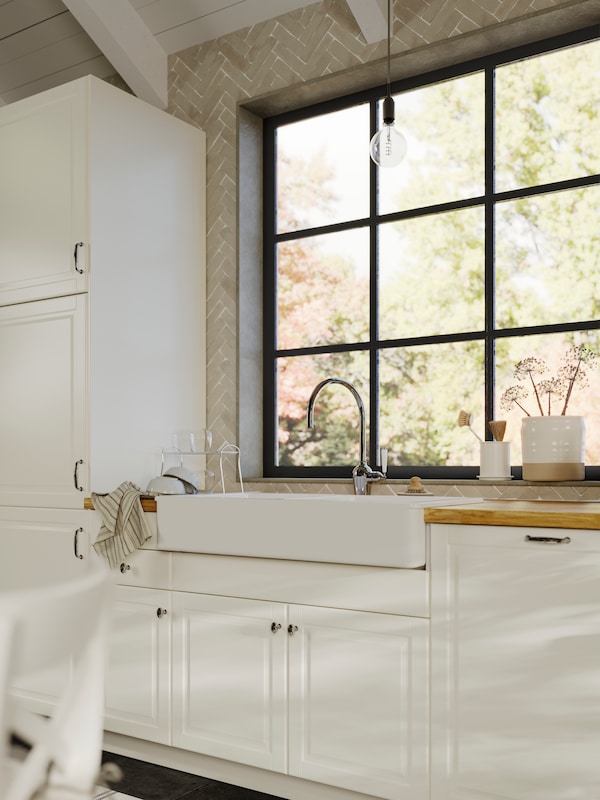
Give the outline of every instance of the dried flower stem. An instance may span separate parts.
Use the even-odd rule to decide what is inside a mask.
[[[563,365],[554,378],[536,383],[534,377],[548,371],[545,363],[539,359],[531,357],[522,360],[516,365],[514,375],[519,381],[530,381],[541,416],[551,415],[551,406],[552,396],[559,398],[565,397],[561,415],[565,415],[575,384],[582,386],[587,385],[587,376],[583,365],[592,365],[596,358],[596,354],[589,350],[583,345],[571,346],[563,358]],[[504,392],[500,401],[500,406],[508,411],[515,404],[528,416],[532,416],[519,401],[528,395],[528,390],[523,386],[516,385],[511,387]],[[547,412],[542,405],[542,399],[543,395],[547,395]]]
[[[568,386],[561,415],[565,415],[574,385],[578,379],[581,381],[585,379],[585,373],[582,366],[583,363],[592,364],[596,358],[596,354],[591,351],[581,344],[580,346],[571,348],[565,359],[567,364],[566,368],[568,375]]]

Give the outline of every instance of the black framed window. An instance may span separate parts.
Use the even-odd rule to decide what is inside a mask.
[[[369,159],[369,140],[377,128],[385,86],[264,120],[264,474],[268,477],[346,477],[358,460],[358,414],[354,397],[338,385],[326,388],[318,399],[313,430],[306,429],[306,403],[316,383],[331,375],[350,381],[361,394],[367,410],[370,465],[378,466],[380,446],[389,449],[389,477],[471,478],[478,473],[479,441],[457,422],[460,409],[473,414],[473,431],[489,439],[488,420],[506,418],[513,463],[520,463],[521,409],[500,410],[500,396],[513,382],[514,365],[527,356],[545,360],[551,376],[569,346],[583,344],[600,355],[600,42],[596,27],[393,84],[397,126],[407,138],[408,154],[399,167],[379,170]],[[587,465],[600,465],[600,371],[597,367],[574,393],[568,411],[587,418]],[[590,467],[586,476],[600,478],[600,467]]]

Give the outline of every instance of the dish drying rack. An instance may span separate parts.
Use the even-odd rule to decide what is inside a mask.
[[[190,449],[183,449],[176,444],[161,449],[161,474],[164,472],[166,456],[180,456],[182,464],[185,457],[203,457],[218,456],[219,460],[219,473],[221,488],[221,492],[225,494],[225,486],[223,466],[223,457],[232,455],[236,456],[237,466],[237,471],[240,484],[240,491],[244,493],[244,487],[241,466],[241,453],[240,448],[236,445],[225,441],[221,446],[216,449],[212,448],[212,432],[205,430],[207,449],[196,449],[194,435],[190,436]],[[207,469],[206,472],[213,472]]]

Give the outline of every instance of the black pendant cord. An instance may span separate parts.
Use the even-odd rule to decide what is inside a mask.
[[[384,123],[389,125],[393,124],[395,117],[394,101],[391,96],[391,0],[388,0],[387,27],[387,95],[383,102],[383,119]]]
[[[391,94],[391,27],[391,0],[388,0],[387,19],[387,93],[389,97]]]

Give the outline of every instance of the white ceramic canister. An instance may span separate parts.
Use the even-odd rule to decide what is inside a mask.
[[[585,419],[581,416],[552,416],[529,417],[523,418],[521,431],[522,447],[523,479],[535,481],[585,480]]]
[[[510,451],[510,442],[498,441],[486,441],[480,443],[480,479],[487,479],[485,480],[498,479],[505,480],[511,478]]]

